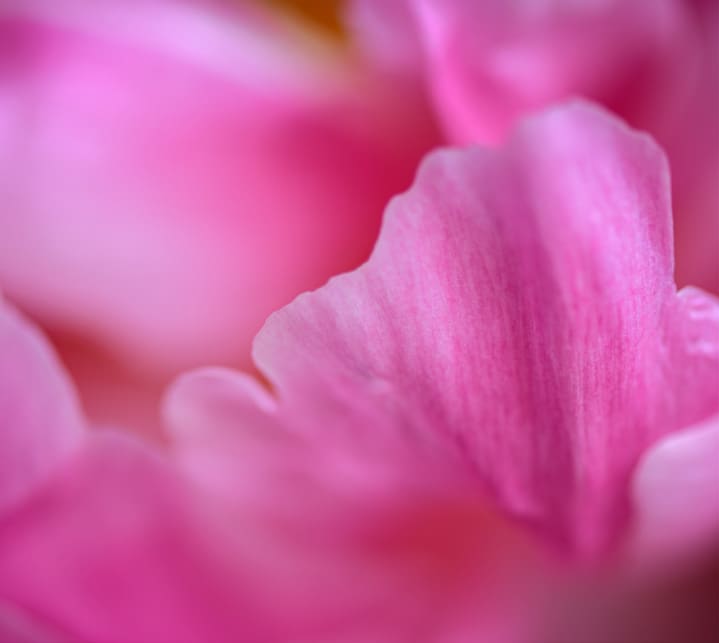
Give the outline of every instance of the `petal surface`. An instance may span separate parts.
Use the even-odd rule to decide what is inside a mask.
[[[122,3],[69,0],[58,3],[6,1],[0,11],[0,195],[4,204],[0,222],[0,275],[8,296],[51,327],[89,339],[145,372],[169,371],[190,365],[248,362],[250,341],[268,314],[305,289],[319,286],[330,274],[353,267],[366,258],[378,229],[381,211],[389,196],[409,183],[416,161],[429,143],[418,121],[398,112],[407,97],[381,80],[365,75],[338,46],[329,45],[255,7],[240,3],[164,2]]]
[[[715,548],[719,537],[719,416],[708,420],[681,433],[664,438],[647,452],[638,466],[633,479],[633,500],[636,506],[635,535],[632,542],[633,554],[640,559],[650,559],[662,556],[686,556],[688,552],[701,552]]]
[[[661,60],[672,45],[684,44],[686,19],[681,3],[674,0],[626,2],[607,0],[580,3],[563,0],[548,2],[449,0],[396,0],[385,3],[374,0],[359,0],[350,7],[350,20],[357,28],[362,43],[381,52],[386,38],[380,26],[390,30],[403,44],[414,33],[414,67],[423,65],[435,103],[448,133],[453,140],[497,143],[502,140],[517,120],[529,112],[573,95],[581,95],[606,101],[619,100],[625,85],[637,80],[635,75]],[[406,19],[384,20],[380,18],[401,13]]]
[[[627,515],[626,483],[639,455],[658,437],[701,420],[718,409],[715,299],[692,290],[677,298],[672,279],[670,210],[667,165],[656,145],[596,108],[578,102],[527,121],[499,152],[476,148],[436,153],[423,164],[413,189],[390,203],[379,243],[367,265],[294,302],[271,317],[255,343],[256,362],[273,383],[292,423],[325,439],[387,444],[407,442],[436,458],[468,469],[509,511],[536,523],[572,548],[589,552],[604,548],[616,536]]]
[[[476,624],[478,607],[442,601],[443,591],[450,598],[448,583],[466,583],[473,564],[485,571],[481,607],[499,568],[519,568],[520,558],[496,558],[510,543],[495,530],[483,536],[483,529],[493,521],[471,506],[448,506],[431,501],[426,504],[373,503],[337,494],[325,487],[307,496],[285,483],[285,501],[268,503],[267,496],[255,497],[255,502],[228,502],[192,486],[167,462],[125,436],[95,434],[84,449],[48,487],[0,523],[0,604],[12,607],[0,612],[0,635],[18,632],[18,614],[37,631],[59,632],[71,640],[176,643],[255,641],[313,643],[412,643],[420,633],[432,632],[434,641],[462,641],[453,633],[467,624],[447,617],[457,612],[471,615]],[[423,555],[437,547],[450,548],[455,564],[436,568]],[[258,466],[250,457],[236,460],[237,465]],[[415,533],[415,528],[434,523],[437,529]],[[488,549],[466,555],[478,541]],[[303,492],[314,487],[301,482],[293,487]]]
[[[520,117],[573,96],[583,96],[599,102],[637,128],[651,133],[668,153],[672,169],[677,238],[677,280],[680,285],[692,284],[719,293],[719,192],[715,187],[719,168],[719,6],[716,2],[694,3],[677,0],[614,0],[527,2],[520,0],[356,0],[350,3],[348,19],[361,46],[384,65],[423,79],[449,141],[499,144]]]
[[[0,515],[23,499],[56,468],[64,461],[81,440],[84,428],[76,397],[70,383],[47,342],[38,332],[0,297]]]
[[[294,541],[319,543],[325,554],[342,552],[332,565],[354,583],[347,604],[367,607],[366,596],[378,591],[366,575],[380,562],[383,588],[391,587],[391,618],[363,619],[378,628],[359,640],[401,640],[427,604],[434,606],[432,622],[422,621],[422,632],[442,632],[448,641],[510,636],[534,640],[522,627],[557,608],[570,641],[576,624],[565,616],[570,595],[597,621],[621,609],[610,599],[625,580],[581,574],[568,580],[562,567],[547,572],[519,542],[547,533],[571,551],[593,555],[625,536],[631,506],[628,486],[637,461],[652,443],[717,411],[719,369],[716,299],[694,288],[677,293],[672,281],[670,209],[665,159],[654,143],[596,108],[578,102],[527,121],[504,148],[497,151],[476,148],[438,152],[425,161],[413,188],[390,204],[377,248],[368,264],[299,299],[271,317],[256,343],[256,359],[272,385],[271,391],[244,375],[212,369],[184,376],[172,390],[165,406],[177,460],[193,478],[234,504],[265,506]],[[544,614],[536,580],[558,603]],[[497,520],[497,506],[514,517],[508,531]],[[622,613],[616,632],[631,631],[636,622]],[[508,586],[524,607],[504,600]],[[519,561],[520,573],[506,561]]]
[[[176,474],[156,456],[123,436],[99,436],[90,437],[87,445],[44,490],[0,523],[0,599],[43,626],[66,634],[68,639],[125,643],[129,641],[185,642],[198,641],[263,640],[250,621],[244,598],[235,582],[237,576],[227,531],[220,531],[209,502],[205,511],[200,509],[200,501]],[[0,630],[16,627],[14,621],[4,622],[0,611]]]

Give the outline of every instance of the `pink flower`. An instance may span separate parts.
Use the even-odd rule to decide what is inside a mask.
[[[390,203],[378,244],[368,264],[299,299],[270,318],[254,344],[256,362],[272,385],[272,393],[248,376],[223,370],[205,370],[180,379],[166,401],[172,453],[158,454],[127,437],[95,432],[76,447],[76,421],[61,374],[34,333],[4,309],[1,327],[15,350],[0,352],[4,384],[19,393],[0,400],[9,431],[2,433],[4,458],[36,453],[40,465],[0,478],[1,485],[18,488],[0,516],[0,633],[6,641],[79,640],[113,642],[268,641],[368,643],[511,641],[617,641],[700,636],[702,607],[696,599],[678,610],[676,576],[710,552],[719,534],[716,457],[719,446],[719,301],[695,288],[676,292],[672,277],[669,177],[664,156],[653,142],[595,108],[578,102],[525,121],[501,149],[442,150],[426,159],[411,190]],[[71,409],[51,425],[26,414],[34,395]],[[24,447],[44,434],[56,436],[43,451]]]
[[[7,296],[52,330],[87,393],[112,396],[98,381],[108,378],[125,402],[128,394],[115,380],[129,379],[143,393],[182,368],[210,363],[249,364],[249,345],[267,315],[303,290],[321,285],[331,274],[357,266],[370,252],[387,198],[409,184],[418,159],[434,139],[419,108],[409,115],[398,110],[405,95],[365,71],[341,49],[247,3],[149,1],[140,3],[117,2],[20,0],[1,3],[0,21],[0,282]]]
[[[351,20],[363,46],[384,65],[422,80],[450,142],[500,143],[519,117],[572,96],[584,96],[599,101],[636,127],[651,133],[666,150],[673,170],[677,242],[677,277],[680,284],[692,283],[719,292],[719,191],[716,186],[719,169],[719,6],[716,2],[677,0],[611,0],[528,2],[520,0],[351,0]]]

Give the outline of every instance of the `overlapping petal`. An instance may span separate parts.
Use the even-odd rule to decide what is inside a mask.
[[[667,164],[655,144],[596,108],[580,103],[549,112],[525,123],[502,151],[471,149],[439,152],[426,161],[412,189],[391,203],[377,250],[365,266],[294,302],[271,318],[256,343],[256,358],[272,384],[272,393],[245,376],[215,369],[186,376],[175,387],[166,405],[177,456],[190,475],[232,502],[278,508],[294,533],[334,533],[330,551],[359,528],[348,516],[360,516],[392,545],[385,569],[395,583],[409,563],[413,582],[394,604],[394,627],[406,622],[399,610],[426,597],[427,578],[455,608],[446,612],[440,596],[429,593],[446,637],[518,636],[523,640],[575,640],[669,631],[683,621],[668,607],[684,582],[699,597],[706,595],[702,578],[678,578],[663,568],[669,548],[646,548],[656,527],[684,516],[697,520],[673,527],[672,552],[702,557],[713,533],[713,442],[687,427],[719,409],[719,305],[714,297],[693,289],[676,292],[672,280]],[[561,565],[548,568],[538,534],[548,534],[576,553],[598,553],[614,540],[653,559],[658,575],[633,579],[622,572],[570,575]],[[357,497],[377,507],[391,503],[393,519],[363,512]],[[537,577],[556,583],[548,606],[536,591]],[[664,504],[669,487],[674,494],[689,493],[696,505]],[[370,640],[405,640],[385,622]],[[341,565],[352,578],[361,549],[353,538],[354,552]],[[710,609],[700,601],[681,611],[705,618]],[[654,604],[672,615],[663,626],[650,617]],[[515,518],[509,531],[496,516],[497,506]],[[331,489],[343,501],[335,506],[317,489]],[[508,557],[521,561],[524,577],[506,563]],[[508,586],[524,607],[506,601]],[[358,566],[371,569],[377,549]],[[688,623],[703,636],[706,621]],[[518,532],[534,543],[528,550]],[[456,562],[464,572],[451,575]]]
[[[249,377],[217,369],[190,374],[177,383],[166,406],[174,447],[172,459],[154,454],[126,436],[94,436],[54,480],[0,521],[0,633],[23,634],[22,625],[83,640],[266,641],[409,643],[423,636],[440,642],[542,640],[557,612],[572,641],[577,630],[567,615],[567,588],[584,592],[587,619],[618,615],[617,632],[633,632],[636,621],[581,574],[566,585],[562,565],[546,576],[546,534],[572,552],[592,553],[624,535],[630,508],[641,537],[667,518],[657,501],[673,481],[706,509],[709,505],[707,447],[715,448],[713,434],[689,429],[657,444],[642,461],[630,490],[635,464],[655,441],[716,414],[719,370],[718,303],[696,289],[676,293],[672,280],[668,182],[664,158],[654,143],[594,107],[579,102],[528,120],[501,151],[473,148],[437,152],[423,164],[413,188],[390,204],[379,243],[368,264],[299,299],[272,317],[256,342],[256,358],[272,384],[272,392]],[[671,502],[670,514],[692,519],[680,547],[700,546],[713,524]],[[675,470],[677,459],[702,464],[695,482]],[[196,487],[175,469],[174,459],[202,486]]]
[[[519,641],[537,624],[545,600],[547,552],[532,542],[522,525],[510,522],[464,472],[452,468],[452,462],[423,457],[414,444],[376,437],[364,440],[332,440],[328,432],[343,427],[328,424],[323,435],[303,435],[273,396],[246,376],[226,370],[210,369],[183,376],[172,389],[166,403],[166,416],[172,433],[174,454],[183,469],[203,486],[255,516],[270,517],[271,524],[293,542],[292,551],[303,559],[304,583],[313,600],[303,609],[317,617],[310,640],[375,642],[412,641],[421,635],[442,642],[464,641],[480,635],[498,641]]]
[[[590,2],[539,2],[480,0],[354,0],[350,5],[350,21],[361,45],[384,63],[424,80],[450,142],[500,143],[520,117],[575,95],[598,101],[638,128],[652,133],[668,153],[672,167],[677,235],[678,283],[699,285],[719,293],[719,264],[715,247],[719,232],[719,193],[715,188],[719,168],[719,54],[717,3],[692,3],[681,0],[601,0]]]
[[[664,438],[645,455],[636,472],[633,482],[633,496],[637,509],[635,533],[632,543],[632,555],[641,560],[654,560],[660,556],[678,557],[680,561],[696,552],[705,551],[718,542],[719,534],[719,417],[714,417],[681,433]]]
[[[59,632],[58,640],[193,642],[211,641],[260,641],[408,643],[427,631],[439,641],[455,641],[462,631],[514,632],[501,600],[512,597],[506,609],[516,609],[531,577],[521,539],[482,507],[452,499],[349,494],[290,475],[303,467],[299,461],[284,461],[280,447],[261,456],[249,452],[235,461],[236,467],[285,467],[284,497],[250,493],[243,502],[209,494],[188,484],[170,463],[125,436],[108,434],[95,436],[55,480],[0,523],[0,603],[13,611],[0,609],[0,637],[35,631]],[[481,592],[466,592],[480,582]],[[525,585],[513,585],[520,575]]]
[[[62,370],[45,339],[0,297],[0,514],[7,511],[25,498],[68,457],[80,441],[84,427],[77,400],[66,375]]]
[[[718,409],[716,300],[693,290],[677,297],[673,283],[668,178],[664,158],[656,145],[596,108],[578,103],[527,121],[504,149],[495,152],[477,148],[436,153],[425,162],[411,191],[391,202],[379,243],[369,263],[274,314],[256,341],[256,360],[277,390],[284,421],[301,433],[379,453],[410,446],[426,462],[440,461],[475,477],[478,487],[491,494],[511,513],[533,522],[573,549],[588,552],[606,547],[619,532],[628,512],[627,482],[633,467],[644,449],[661,436],[699,421]]]
[[[389,5],[394,13],[404,12],[406,19],[388,23],[400,34],[414,30],[419,43],[414,56],[424,59],[428,83],[432,89],[435,103],[451,138],[460,141],[500,142],[518,119],[532,111],[572,95],[582,95],[603,100],[622,100],[627,85],[642,80],[638,76],[657,64],[667,64],[669,51],[676,54],[676,45],[687,46],[687,20],[681,4],[673,0],[626,2],[606,0],[591,3],[549,2],[440,0],[398,0],[387,3],[360,0],[354,4],[354,21],[367,46],[373,47],[382,43],[379,15],[387,14]],[[665,84],[676,80],[670,77],[662,79]],[[655,82],[651,74],[644,82]]]

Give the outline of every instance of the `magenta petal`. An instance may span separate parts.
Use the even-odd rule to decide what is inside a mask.
[[[425,162],[411,191],[390,203],[379,243],[369,263],[273,315],[256,341],[256,360],[277,388],[281,402],[304,420],[304,430],[321,432],[323,439],[414,443],[436,454],[458,458],[511,511],[534,521],[578,549],[592,550],[609,542],[627,513],[626,481],[640,453],[659,436],[702,419],[719,407],[714,380],[718,369],[716,353],[695,350],[698,342],[715,343],[714,322],[694,324],[691,307],[675,297],[672,272],[668,175],[664,156],[648,137],[634,133],[602,111],[578,102],[527,121],[505,148],[497,152],[480,149],[438,152]]]
[[[0,299],[0,514],[20,500],[62,462],[78,443],[83,431],[83,423],[76,398],[68,380],[47,342],[32,326]]]
[[[633,478],[633,499],[636,506],[636,529],[631,544],[633,555],[641,559],[653,559],[659,556],[686,556],[688,552],[702,552],[715,545],[719,536],[719,415],[714,417],[679,434],[668,436],[651,448],[642,459]]]

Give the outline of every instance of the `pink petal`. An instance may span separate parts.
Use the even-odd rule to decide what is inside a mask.
[[[358,43],[366,55],[392,67],[411,72],[423,55],[422,50],[423,43],[419,33],[419,25],[416,19],[416,12],[411,2],[404,0],[353,0],[348,3],[345,17],[352,31],[360,36]]]
[[[642,459],[633,478],[633,500],[636,506],[635,529],[631,544],[633,555],[642,560],[671,556],[685,558],[688,553],[707,551],[715,547],[719,537],[719,415],[680,433],[664,438],[649,450]]]
[[[678,284],[693,284],[719,293],[719,191],[715,188],[719,169],[719,11],[717,2],[693,3],[680,0],[614,0],[531,2],[510,0],[355,0],[350,3],[350,21],[361,46],[407,76],[422,76],[449,140],[459,142],[501,143],[518,118],[572,96],[584,96],[600,102],[636,127],[651,133],[667,151],[672,167],[677,236]]]
[[[223,528],[211,502],[195,495],[166,464],[126,438],[111,435],[94,438],[55,481],[0,525],[0,600],[10,604],[34,622],[66,634],[65,639],[126,643],[130,641],[170,641],[174,643],[209,641],[262,640],[248,608],[252,598],[236,583],[240,561],[233,557],[229,523]],[[0,635],[8,625],[0,611]]]
[[[415,641],[419,633],[441,643],[468,643],[478,638],[505,643],[524,641],[544,600],[537,587],[547,588],[542,556],[518,526],[505,522],[483,493],[447,461],[418,460],[416,452],[392,440],[342,441],[308,440],[293,431],[291,418],[285,417],[275,399],[245,375],[218,369],[207,369],[181,377],[166,399],[166,416],[172,432],[174,453],[187,473],[234,504],[274,517],[271,524],[281,527],[309,572],[305,580],[311,600],[303,609],[308,613],[319,613],[319,621],[336,622],[337,601],[345,613],[333,636],[310,639],[317,643],[390,643]],[[341,578],[340,586],[334,586],[333,577]],[[527,600],[533,600],[533,609],[527,609]]]
[[[39,643],[70,643],[71,639],[49,624],[40,621],[15,605],[0,601],[0,634],[4,643]]]
[[[490,583],[503,582],[497,569],[520,569],[526,574],[524,559],[507,555],[510,542],[495,530],[483,535],[482,528],[493,521],[471,506],[453,506],[430,500],[423,505],[387,503],[377,504],[334,494],[332,489],[321,489],[319,495],[303,497],[290,493],[283,505],[227,503],[190,486],[164,461],[122,436],[104,435],[94,439],[61,476],[17,512],[0,522],[0,604],[11,605],[13,612],[0,610],[0,636],[18,630],[15,614],[23,614],[35,629],[66,633],[68,639],[125,643],[129,641],[216,642],[254,641],[311,643],[348,641],[386,643],[415,640],[417,630],[437,632],[437,640],[464,640],[450,637],[456,624],[443,618],[458,611],[475,616],[478,607],[439,602],[448,581],[466,584],[473,565],[481,564],[486,577],[479,605],[486,606]],[[421,556],[428,546],[426,539],[434,546],[463,547],[444,568],[435,568]],[[477,542],[485,545],[472,556],[464,555]],[[303,501],[303,519],[291,506]],[[250,458],[237,464],[253,464]]]
[[[83,430],[83,421],[79,412],[77,401],[68,379],[46,341],[35,329],[0,299],[0,515],[23,499],[59,465],[79,443]]]
[[[35,1],[4,2],[0,17],[0,189],[0,275],[8,295],[50,326],[93,340],[139,369],[154,372],[203,363],[248,361],[250,341],[267,315],[302,290],[320,285],[332,273],[355,266],[366,257],[377,232],[381,210],[390,195],[408,184],[417,159],[432,140],[418,109],[411,118],[398,110],[409,98],[378,79],[368,77],[340,51],[250,6],[220,9],[201,2],[93,2],[89,0]]]
[[[392,13],[403,12],[414,18],[389,22],[402,41],[409,38],[407,32],[414,29],[419,43],[415,48],[415,57],[423,55],[426,61],[427,80],[433,92],[435,104],[453,140],[499,142],[518,118],[530,111],[566,97],[579,94],[605,100],[617,95],[627,83],[638,82],[636,76],[661,59],[669,47],[683,43],[687,17],[676,0],[641,0],[630,3],[614,0],[585,3],[559,2],[542,3],[495,0],[472,1],[468,0],[398,0],[382,3],[371,0],[355,0],[351,15],[363,39],[380,48],[383,42],[380,17],[392,7]]]
[[[368,264],[274,314],[256,341],[256,360],[277,390],[288,423],[330,442],[383,445],[409,443],[418,452],[474,475],[509,511],[532,521],[573,547],[592,552],[616,538],[627,514],[626,481],[638,457],[656,438],[704,418],[718,409],[715,301],[703,295],[675,297],[672,273],[668,176],[664,157],[653,143],[597,109],[578,103],[527,121],[502,151],[475,149],[439,152],[423,164],[413,190],[391,202],[378,246]]]

